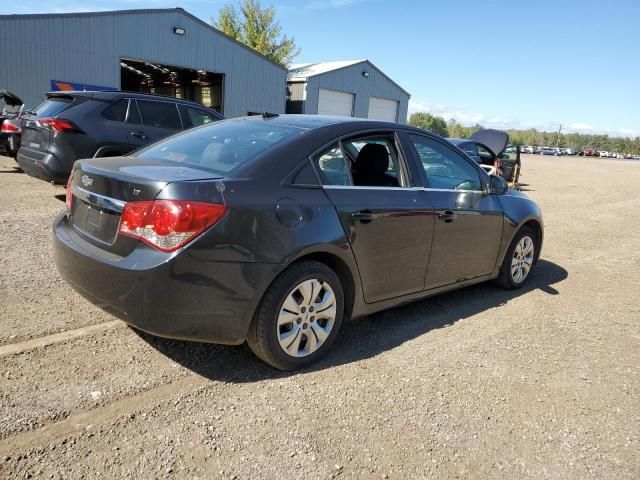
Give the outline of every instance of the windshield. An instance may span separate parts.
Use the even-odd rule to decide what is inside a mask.
[[[138,151],[135,156],[143,159],[182,163],[202,167],[215,172],[225,174],[248,162],[278,143],[303,131],[298,128],[273,124],[259,120],[231,120],[208,125],[187,131],[156,143]]]

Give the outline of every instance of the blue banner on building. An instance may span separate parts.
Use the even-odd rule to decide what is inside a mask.
[[[114,90],[118,89],[114,87],[100,86],[80,83],[61,81],[55,80],[51,80],[51,91],[97,91]]]

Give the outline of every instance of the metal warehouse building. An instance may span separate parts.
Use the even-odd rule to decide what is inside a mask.
[[[118,89],[173,96],[197,101],[217,109],[227,117],[240,116],[255,112],[270,112],[281,113],[285,111],[287,70],[224,34],[180,8],[68,14],[0,15],[0,87],[12,91],[23,99],[27,107],[35,107],[44,97],[44,93],[53,90],[77,90]]]
[[[289,70],[287,94],[287,113],[298,113],[349,116],[406,123],[408,104],[410,94],[392,80],[368,60],[354,60],[337,62],[311,63],[295,65]]]

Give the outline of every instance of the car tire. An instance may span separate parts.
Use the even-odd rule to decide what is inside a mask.
[[[506,253],[498,276],[495,281],[497,285],[507,290],[511,290],[521,288],[526,282],[530,275],[531,271],[535,265],[538,248],[538,241],[536,232],[528,226],[524,226],[517,232]]]
[[[267,290],[255,314],[248,331],[247,343],[256,356],[268,364],[280,370],[294,370],[306,367],[324,356],[335,340],[342,324],[344,309],[344,295],[342,285],[336,273],[324,264],[316,261],[303,261],[294,264],[280,274]]]

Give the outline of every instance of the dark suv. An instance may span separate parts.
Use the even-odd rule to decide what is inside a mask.
[[[59,183],[65,183],[76,160],[84,158],[117,156],[123,155],[178,131],[223,119],[219,113],[199,104],[174,98],[117,91],[106,92],[53,92],[47,94],[47,99],[22,121],[22,146],[18,152],[17,160],[21,168],[32,177]]]

